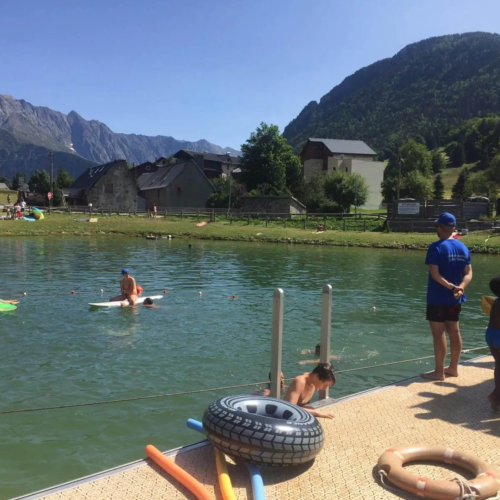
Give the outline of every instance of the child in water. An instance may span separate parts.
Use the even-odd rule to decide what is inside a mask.
[[[495,360],[495,367],[494,374],[495,388],[492,393],[488,396],[488,400],[493,410],[500,411],[500,298],[500,274],[491,280],[489,285],[492,292],[497,298],[494,302],[491,309],[489,322],[485,337],[491,353]]]

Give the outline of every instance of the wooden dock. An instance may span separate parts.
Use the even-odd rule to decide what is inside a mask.
[[[321,420],[326,435],[325,446],[314,462],[303,467],[262,469],[267,500],[347,499],[366,500],[409,499],[415,496],[402,492],[395,494],[383,488],[379,480],[376,468],[378,458],[387,448],[418,443],[445,445],[470,451],[500,469],[500,415],[491,410],[486,400],[493,387],[493,361],[490,356],[473,360],[462,365],[459,378],[449,378],[444,382],[433,382],[412,378],[387,387],[375,389],[339,400],[325,410],[335,414],[335,420]],[[25,500],[43,499],[48,500],[120,500],[129,499],[160,500],[193,499],[193,496],[148,460],[141,460],[136,462],[30,495],[19,497]],[[218,488],[213,447],[205,441],[198,444],[167,453],[182,467],[204,484],[214,499],[222,499]],[[237,499],[252,500],[252,493],[247,469],[241,465],[229,465],[229,471]],[[449,479],[459,476],[471,479],[467,473],[448,466],[417,464],[408,467],[423,477]]]

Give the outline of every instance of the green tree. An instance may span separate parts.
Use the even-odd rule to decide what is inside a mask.
[[[464,146],[462,143],[458,143],[453,149],[451,153],[450,158],[451,164],[455,167],[460,167],[464,164],[466,159]]]
[[[28,183],[30,191],[38,193],[47,194],[50,190],[50,176],[46,170],[41,170],[36,169],[32,175]]]
[[[213,179],[212,183],[214,187],[214,191],[207,201],[207,208],[229,208],[229,193],[231,190],[231,208],[239,208],[241,205],[241,197],[246,194],[246,190],[242,184],[229,177],[220,177],[222,178]]]
[[[57,187],[61,189],[65,188],[69,188],[74,181],[74,179],[69,175],[67,171],[61,168],[58,172],[55,183]]]
[[[465,192],[469,195],[486,196],[490,198],[494,198],[497,196],[499,187],[498,183],[492,183],[490,179],[489,175],[487,171],[482,171],[470,174],[467,179],[465,185]]]
[[[430,153],[425,145],[418,143],[414,140],[410,140],[402,146],[400,150],[400,154],[402,158],[402,175],[415,170],[418,171],[425,175],[430,175],[432,171],[432,158]]]
[[[365,204],[368,199],[369,192],[364,178],[358,173],[348,175],[339,171],[335,171],[326,175],[325,183],[325,194],[328,199],[335,203],[341,208],[343,212],[348,212],[352,206],[358,207]]]
[[[431,158],[432,164],[432,169],[433,173],[437,174],[439,173],[446,168],[446,162],[443,156],[440,152],[436,151],[435,150],[432,154]]]
[[[326,197],[324,188],[326,176],[324,172],[316,172],[305,184],[304,189],[304,193],[300,201],[306,205],[308,211],[313,213],[327,211],[326,208],[328,201]]]
[[[20,186],[20,180],[21,178],[25,178],[25,176],[23,173],[19,173],[19,172],[15,174],[12,181],[11,188],[13,190],[18,190]]]
[[[471,194],[467,190],[466,184],[469,174],[468,170],[464,167],[460,172],[457,180],[452,189],[452,197],[458,199],[464,199]]]
[[[402,181],[401,192],[402,196],[406,197],[410,197],[418,199],[426,199],[431,197],[433,192],[433,187],[432,180],[421,172],[417,170],[413,170],[405,175]]]
[[[391,177],[385,178],[381,184],[381,192],[383,199],[386,203],[390,203],[397,197],[397,193],[398,177]]]
[[[248,191],[258,190],[260,192],[275,192],[279,194],[288,192],[286,187],[293,188],[292,184],[296,184],[301,167],[299,158],[294,154],[292,148],[287,143],[285,138],[280,135],[278,126],[262,123],[241,147],[243,155],[240,160],[241,176],[242,182],[246,184]]]
[[[442,183],[442,178],[441,174],[437,174],[435,178],[434,183],[434,199],[443,199],[444,197],[444,190],[445,192],[443,181]]]

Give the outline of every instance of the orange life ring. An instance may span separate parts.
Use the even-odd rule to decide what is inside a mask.
[[[387,450],[380,456],[378,463],[378,469],[382,475],[388,478],[391,483],[406,491],[411,492],[423,497],[438,500],[452,500],[463,497],[468,492],[475,494],[476,500],[484,500],[496,495],[500,489],[500,474],[492,465],[478,458],[470,453],[441,446],[414,445],[416,446],[400,447]],[[449,463],[465,469],[475,474],[475,478],[469,481],[439,481],[421,477],[403,468],[404,463],[423,460]]]

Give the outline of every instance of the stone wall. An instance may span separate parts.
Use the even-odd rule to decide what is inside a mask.
[[[132,210],[136,210],[137,204],[137,188],[136,177],[133,171],[129,169],[125,160],[119,160],[99,179],[93,187],[88,190],[87,195],[87,203],[91,203],[97,209],[110,210],[120,210],[125,211]]]
[[[245,196],[241,198],[242,204],[241,212],[248,213],[262,213],[300,214],[306,213],[306,208],[301,205],[298,201],[291,197],[253,196]]]

